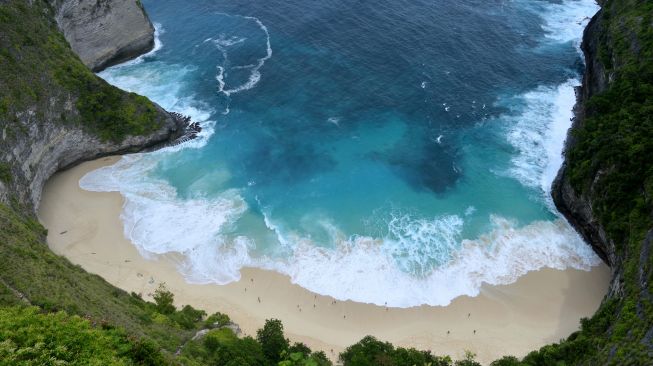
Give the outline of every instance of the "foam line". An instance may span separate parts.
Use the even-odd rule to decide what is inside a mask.
[[[257,85],[261,78],[260,69],[264,66],[265,62],[272,57],[272,50],[269,30],[258,18],[249,16],[233,15],[222,13],[217,13],[227,16],[234,16],[249,20],[254,21],[265,34],[266,36],[266,55],[263,57],[258,59],[256,63],[252,65],[233,66],[234,69],[251,69],[250,76],[247,82],[234,88],[224,89],[224,85],[218,90],[228,96],[233,94],[252,89]],[[217,46],[226,54],[224,47],[245,41],[241,39],[237,42],[223,42]]]
[[[163,48],[163,44],[160,38],[165,32],[164,27],[159,23],[153,23],[154,29],[154,46],[152,50],[147,53],[143,54],[132,60],[113,66],[111,68],[118,68],[131,66],[139,64],[150,58]]]

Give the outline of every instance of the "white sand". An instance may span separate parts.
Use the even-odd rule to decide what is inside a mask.
[[[580,318],[590,316],[596,311],[609,285],[610,269],[603,264],[589,272],[574,270],[561,271],[548,269],[529,273],[513,284],[504,286],[484,286],[479,297],[459,297],[446,307],[425,306],[403,309],[382,307],[348,301],[332,304],[333,298],[314,294],[290,282],[289,278],[274,272],[250,268],[243,269],[241,281],[224,286],[188,284],[176,269],[174,254],[147,261],[124,236],[120,216],[123,200],[119,193],[101,193],[84,191],[79,186],[78,181],[85,173],[116,161],[118,156],[85,163],[54,176],[45,187],[39,213],[40,220],[49,231],[48,244],[52,250],[120,288],[142,294],[147,300],[162,281],[174,293],[177,305],[189,304],[210,313],[220,311],[228,314],[247,335],[254,335],[268,317],[281,319],[291,340],[304,342],[312,348],[322,350],[334,358],[345,348],[369,334],[398,345],[430,350],[437,354],[447,354],[459,359],[467,349],[475,352],[479,361],[486,363],[507,354],[521,356],[548,343],[558,341],[578,329]]]

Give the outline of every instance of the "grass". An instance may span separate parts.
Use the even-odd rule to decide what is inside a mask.
[[[643,240],[653,225],[653,25],[653,2],[639,0],[603,0],[602,28],[598,55],[612,81],[605,92],[594,96],[584,105],[586,118],[574,132],[576,143],[566,154],[569,177],[575,190],[591,199],[594,213],[615,245],[618,269],[623,271],[622,295],[606,300],[592,318],[582,320],[580,329],[566,339],[532,352],[521,360],[508,356],[494,362],[492,366],[533,365],[647,365],[653,357],[652,332],[653,318],[653,256],[644,250]],[[75,362],[73,355],[86,360],[85,364],[138,364],[180,362],[190,365],[207,363],[237,365],[247,364],[326,365],[323,357],[300,344],[290,346],[276,327],[269,337],[239,339],[227,329],[212,330],[204,340],[188,341],[199,328],[228,321],[228,317],[218,314],[203,320],[204,313],[187,306],[180,310],[170,308],[170,297],[163,291],[158,304],[148,303],[137,296],[118,289],[51,252],[45,244],[45,230],[26,207],[14,202],[0,206],[0,364],[40,364],[43,359]],[[17,141],[27,128],[25,122],[40,123],[46,120],[79,126],[106,141],[119,141],[130,135],[148,134],[160,126],[160,116],[153,104],[143,97],[118,90],[92,74],[73,53],[54,23],[50,6],[43,0],[26,1],[8,0],[0,3],[0,96],[0,121],[8,136],[3,148]],[[451,359],[412,349],[396,348],[390,344],[368,337],[343,352],[340,359],[347,365],[409,365],[425,363],[451,365]],[[0,182],[12,183],[11,165],[0,162]],[[474,365],[472,358],[460,361],[455,365]],[[183,345],[181,356],[172,356]],[[33,307],[20,298],[21,293]]]
[[[154,322],[155,311],[150,304],[137,297],[114,287],[98,276],[87,273],[81,267],[73,265],[66,259],[51,252],[45,243],[45,229],[29,214],[22,215],[6,205],[0,205],[0,257],[2,261],[0,268],[0,278],[5,285],[25,295],[33,305],[50,312],[64,311],[70,314],[84,316],[121,327],[134,336],[149,338],[168,351],[174,351],[178,345],[193,335],[193,331],[180,326],[173,322]],[[17,301],[7,301],[13,297],[5,289],[0,292],[1,305],[15,305]]]
[[[143,343],[128,337],[126,333],[118,329],[107,326],[94,327],[89,320],[76,316],[70,316],[64,312],[52,313],[42,313],[37,307],[13,307],[0,309],[0,365],[135,365],[162,365],[167,363],[151,344]]]

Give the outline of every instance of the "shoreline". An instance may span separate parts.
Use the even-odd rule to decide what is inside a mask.
[[[176,268],[178,261],[174,255],[159,256],[150,260],[143,258],[135,247],[124,237],[120,214],[124,200],[118,192],[91,192],[82,190],[77,182],[88,171],[116,162],[120,157],[109,157],[84,163],[54,175],[45,185],[38,214],[40,220],[48,230],[48,244],[53,251],[126,291],[141,293],[144,299],[152,300],[151,295],[162,281],[174,293],[176,306],[189,304],[210,314],[217,311],[225,313],[240,327],[245,335],[254,335],[267,318],[277,318],[283,321],[287,336],[293,341],[302,341],[315,350],[323,350],[333,360],[345,348],[369,334],[399,346],[430,350],[435,354],[461,358],[467,349],[478,355],[477,360],[485,364],[504,355],[522,356],[546,344],[558,341],[578,329],[580,318],[593,315],[607,291],[610,280],[610,270],[604,263],[589,271],[544,269],[526,274],[512,284],[496,286],[483,285],[480,295],[472,298],[465,296],[454,299],[447,307],[425,306],[406,308],[391,308],[348,301],[333,302],[333,298],[316,294],[291,283],[288,277],[275,272],[253,268],[243,268],[241,281],[222,286],[188,284]]]

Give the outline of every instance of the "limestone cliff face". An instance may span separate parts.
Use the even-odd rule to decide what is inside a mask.
[[[591,183],[589,188],[582,194],[575,190],[570,181],[568,168],[565,162],[553,183],[552,190],[553,199],[558,209],[579,232],[595,251],[612,269],[613,275],[608,297],[623,297],[624,266],[625,256],[623,251],[619,252],[618,247],[606,232],[606,228],[602,225],[593,209],[593,200],[600,196],[597,187],[600,181],[612,168],[604,168],[597,171],[590,179]],[[586,66],[582,85],[577,91],[577,103],[575,107],[575,117],[566,142],[565,150],[569,151],[577,142],[573,132],[584,127],[586,116],[594,113],[588,105],[590,98],[607,90],[613,82],[615,77],[615,70],[624,62],[608,47],[602,47],[601,42],[605,45],[613,45],[618,41],[610,38],[610,33],[606,31],[610,13],[615,14],[614,6],[616,2],[602,0],[598,2],[603,8],[591,20],[584,32],[582,47],[585,57]],[[648,250],[653,234],[651,230],[642,246],[642,253],[630,253],[631,258],[640,254],[648,258]],[[636,37],[630,37],[631,50],[638,49]],[[609,70],[603,62],[609,63],[613,66]],[[640,285],[646,288],[646,281],[642,280]]]
[[[601,258],[614,269],[618,261],[616,257],[614,244],[607,235],[604,229],[599,223],[593,212],[591,198],[586,195],[582,195],[576,192],[569,181],[566,164],[563,165],[553,183],[552,192],[553,199],[558,209],[579,232]],[[605,90],[608,85],[605,69],[598,56],[598,39],[604,10],[600,10],[592,19],[584,31],[582,49],[584,53],[586,65],[582,86],[576,90],[577,102],[575,109],[575,117],[566,142],[565,150],[568,150],[576,142],[572,131],[578,129],[583,123],[585,116],[585,105],[591,97]],[[615,287],[612,291],[618,291]]]
[[[51,0],[54,7],[56,20],[65,37],[84,64],[95,72],[133,58],[152,49],[154,45],[154,29],[148,17],[138,0]]]
[[[52,53],[43,47],[14,47],[18,41],[1,43],[16,58],[20,58],[33,75],[22,75],[27,87],[9,78],[0,92],[0,101],[6,101],[8,96],[25,94],[25,90],[37,91],[39,98],[17,100],[4,104],[0,119],[0,203],[18,205],[32,212],[38,207],[43,186],[50,176],[60,170],[80,162],[108,155],[134,152],[175,139],[183,132],[186,122],[143,98],[136,101],[137,97],[109,86],[84,68],[75,54],[68,49],[56,26],[63,28],[75,51],[89,66],[97,68],[123,59],[128,56],[134,57],[147,50],[152,38],[152,27],[136,0],[63,0],[54,1],[34,0],[28,6],[20,8],[18,0],[2,5],[14,9],[20,9],[22,18],[13,15],[10,20],[17,23],[6,27],[15,28],[21,24],[37,24],[41,34],[33,34],[34,42],[61,42],[59,58],[65,58],[71,69],[86,81],[79,84],[68,85],[53,77],[59,73],[46,58]],[[80,102],[86,94],[94,94],[97,105],[91,110],[103,114],[102,108],[142,109],[153,123],[152,127],[140,134],[138,129],[128,130],[119,138],[100,138],[101,132],[89,115],[80,111]],[[101,127],[107,130],[125,128],[118,119]],[[20,37],[20,32],[9,37]]]
[[[42,118],[37,117],[35,111],[27,111],[19,117],[19,122],[23,127],[20,133],[4,152],[4,159],[12,164],[13,181],[9,187],[3,187],[0,183],[0,200],[6,201],[9,190],[21,202],[34,208],[38,207],[44,183],[56,172],[80,162],[108,155],[140,151],[147,147],[166,141],[175,136],[182,126],[178,126],[176,120],[160,107],[159,112],[162,118],[162,127],[153,133],[145,136],[130,136],[119,142],[103,141],[75,125],[62,124],[56,119],[63,113],[75,113],[71,100],[54,104],[53,108],[46,110]],[[5,138],[9,132],[3,129],[2,133]]]

